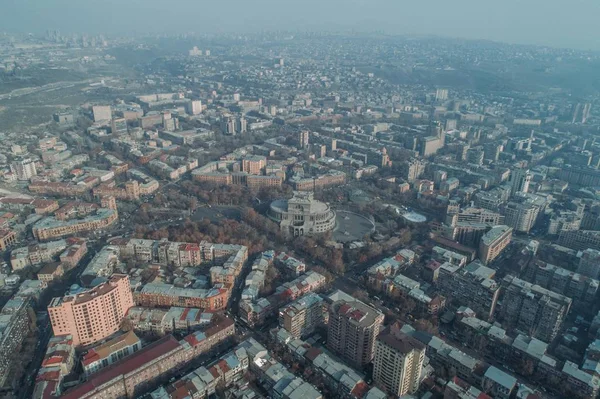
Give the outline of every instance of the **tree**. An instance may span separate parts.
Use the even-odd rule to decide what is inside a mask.
[[[415,321],[414,325],[415,329],[420,331],[424,331],[431,334],[436,335],[438,334],[438,329],[436,325],[431,321],[426,319],[419,319]]]
[[[357,289],[352,292],[352,296],[357,299],[363,302],[367,302],[369,298],[368,294],[365,290],[361,289]]]

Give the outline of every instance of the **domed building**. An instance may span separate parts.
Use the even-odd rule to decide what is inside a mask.
[[[315,200],[313,196],[313,192],[295,191],[292,199],[279,199],[272,202],[268,213],[268,217],[275,222],[279,224],[281,230],[288,232],[294,236],[298,236],[320,234],[334,229],[336,216],[335,212],[330,208],[328,204]]]

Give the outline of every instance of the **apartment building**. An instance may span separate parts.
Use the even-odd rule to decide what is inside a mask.
[[[490,263],[499,256],[502,251],[510,244],[512,237],[512,233],[513,229],[511,227],[504,225],[500,225],[494,227],[482,236],[479,246],[479,258],[484,265]]]
[[[564,231],[560,232],[557,244],[562,246],[580,251],[583,251],[589,249],[600,251],[600,232],[591,230],[573,230],[571,231]]]
[[[507,325],[515,327],[534,337],[546,342],[551,342],[557,335],[571,307],[572,299],[512,276],[508,275],[503,279],[504,293],[502,309],[503,322]]]
[[[271,334],[280,344],[284,345],[288,351],[298,362],[311,365],[313,370],[324,379],[325,384],[330,388],[331,392],[335,392],[335,396],[342,399],[383,399],[387,397],[381,390],[375,387],[370,388],[368,384],[363,380],[363,376],[356,371],[317,346],[313,346],[307,342],[293,337],[285,329],[279,329],[271,331]]]
[[[149,395],[154,399],[188,398],[201,399],[206,398],[215,394],[217,385],[228,387],[234,383],[241,380],[244,373],[249,367],[249,358],[246,351],[243,347],[239,347],[234,350],[226,354],[211,365],[200,367],[173,383],[159,388]]]
[[[342,185],[346,183],[346,174],[343,172],[335,170],[331,170],[327,173],[312,177],[306,177],[294,176],[289,181],[295,191],[312,191],[338,185]]]
[[[341,300],[332,304],[329,309],[329,315],[327,347],[342,357],[351,365],[359,368],[372,361],[376,337],[377,337],[383,325],[384,315],[379,311],[359,301],[351,301]]]
[[[58,240],[44,243],[30,245],[28,246],[14,249],[11,253],[10,263],[13,270],[19,270],[30,266],[53,261],[55,257],[62,253],[67,247],[67,240]]]
[[[129,278],[125,275],[115,274],[108,281],[82,293],[54,298],[49,305],[48,310],[53,329],[55,335],[71,335],[75,345],[89,345],[106,338],[116,332],[120,327],[121,322],[130,307],[134,305],[129,282]]]
[[[78,233],[105,229],[109,227],[118,220],[118,213],[113,209],[100,208],[95,214],[79,219],[61,221],[54,217],[46,217],[33,225],[32,230],[35,238],[40,241],[44,241],[71,235]]]
[[[324,312],[325,314],[323,299],[321,296],[315,293],[311,293],[301,298],[280,309],[279,314],[279,325],[290,333],[293,337],[298,338],[312,333],[316,327],[323,325],[325,321]]]
[[[587,276],[597,280],[600,278],[600,251],[595,249],[589,248],[581,252],[580,258],[578,267],[577,272],[585,276]]]
[[[379,386],[385,387],[388,392],[395,396],[407,395],[416,393],[420,385],[421,373],[425,356],[425,345],[414,338],[401,332],[398,325],[391,325],[384,330],[377,338],[375,348],[373,378],[374,382]]]
[[[324,287],[326,283],[326,278],[318,273],[310,271],[301,275],[294,280],[283,284],[275,289],[275,293],[266,298],[261,298],[253,300],[241,300],[239,309],[240,317],[249,325],[261,324],[266,319],[274,314],[283,306],[294,300],[312,292],[314,292]]]
[[[90,191],[90,187],[84,184],[76,184],[69,182],[59,182],[37,181],[29,184],[28,188],[31,192],[41,194],[61,196],[82,196]]]
[[[266,167],[267,159],[265,156],[251,155],[253,156],[248,156],[242,159],[242,171],[247,173],[251,175],[261,175],[264,168]]]
[[[127,321],[135,331],[144,333],[151,332],[162,336],[168,333],[179,331],[192,331],[198,329],[211,323],[213,319],[214,314],[194,308],[172,307],[167,309],[139,307],[131,307],[126,316]]]
[[[483,265],[479,261],[475,261],[463,267],[447,263],[442,264],[439,269],[438,282],[438,287],[441,293],[448,298],[453,298],[459,303],[471,308],[483,319],[489,319],[493,318],[500,291],[500,287],[494,279],[495,275],[495,271]]]
[[[210,289],[192,288],[185,288],[177,287],[171,284],[158,282],[146,284],[138,291],[134,292],[134,301],[137,306],[152,307],[163,307],[178,306],[196,308],[201,308],[208,311],[217,311],[225,309],[228,303],[231,290],[218,283]]]
[[[139,182],[135,180],[130,180],[122,186],[116,185],[114,181],[109,183],[105,183],[101,184],[93,189],[93,195],[96,197],[102,197],[111,196],[119,200],[126,200],[131,201],[139,199],[141,194]]]
[[[524,277],[533,283],[557,293],[567,296],[577,303],[590,305],[594,303],[597,296],[600,283],[598,280],[565,269],[539,260],[534,261],[536,262],[531,262]]]
[[[138,397],[143,388],[154,381],[205,353],[229,338],[234,334],[235,329],[233,320],[226,318],[208,328],[203,332],[196,332],[187,336],[182,341],[177,341],[172,335],[168,335],[90,376],[87,381],[66,392],[62,397],[66,399],[119,398],[124,397],[131,398]]]

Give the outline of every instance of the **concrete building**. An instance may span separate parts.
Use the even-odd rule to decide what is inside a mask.
[[[406,180],[411,183],[421,178],[421,177],[425,171],[426,164],[425,161],[415,158],[413,158],[407,162],[407,171]],[[440,179],[440,183],[444,179]]]
[[[192,115],[197,115],[201,113],[202,111],[202,102],[199,100],[191,100],[187,105],[187,112]]]
[[[344,358],[352,366],[360,368],[373,360],[373,356],[375,341],[383,324],[384,316],[381,312],[359,301],[351,301],[341,300],[332,304],[329,309],[329,317],[327,347]]]
[[[504,225],[500,225],[494,227],[482,236],[479,246],[479,258],[484,265],[493,261],[511,242],[513,228]]]
[[[74,345],[89,345],[106,338],[117,331],[129,308],[134,305],[128,276],[115,274],[108,281],[82,293],[54,298],[49,305],[48,310],[53,329],[55,335],[72,335]]]
[[[373,379],[376,385],[385,387],[388,392],[395,396],[399,396],[416,393],[419,387],[425,354],[425,345],[414,338],[401,332],[398,325],[390,325],[377,337],[375,350],[374,361]]]
[[[541,209],[539,205],[531,201],[525,200],[521,201],[511,201],[506,204],[501,206],[500,210],[504,217],[505,224],[513,228],[515,231],[520,232],[529,233],[529,232],[536,222]]]
[[[577,272],[581,274],[592,278],[598,280],[600,276],[600,251],[594,249],[588,248],[581,253],[580,259],[578,267]]]
[[[466,159],[469,164],[472,164],[480,166],[483,164],[484,158],[485,153],[483,147],[475,147],[467,150]]]
[[[322,297],[315,293],[311,293],[291,303],[280,310],[279,315],[279,325],[286,330],[295,338],[300,338],[313,332],[315,328],[324,324],[325,320],[325,311]]]
[[[221,283],[215,284],[211,289],[197,288],[186,288],[178,287],[174,285],[160,282],[146,284],[138,291],[134,292],[134,301],[137,306],[152,307],[162,307],[181,306],[195,308],[200,308],[209,311],[215,311],[224,310],[228,303],[230,294],[230,290]]]
[[[252,155],[254,156],[249,156],[243,159],[242,160],[242,171],[252,175],[261,175],[263,170],[266,167],[267,159],[265,156]]]
[[[506,325],[513,326],[542,341],[551,342],[559,332],[571,306],[573,299],[509,275],[503,279],[504,293],[502,311],[503,321]]]
[[[118,219],[118,214],[115,210],[103,208],[99,208],[96,213],[85,217],[81,219],[59,220],[55,217],[46,217],[33,225],[32,230],[34,237],[40,241],[44,241],[64,237],[82,232],[105,229],[115,223]]]
[[[508,374],[493,366],[490,366],[485,372],[482,384],[484,391],[490,393],[494,398],[505,399],[510,399],[518,384],[516,378]]]
[[[159,308],[131,307],[126,316],[127,321],[135,331],[143,333],[155,333],[162,336],[169,333],[191,331],[196,330],[203,326],[210,324],[213,318],[213,313],[208,313],[196,308],[172,307],[167,309]]]
[[[486,267],[479,262],[475,261],[463,267],[447,262],[441,265],[439,269],[438,282],[438,288],[443,295],[471,308],[483,319],[492,319],[494,314],[500,291],[500,287],[494,279],[495,275],[495,270]]]
[[[298,147],[303,149],[308,147],[309,143],[310,134],[309,131],[303,130],[298,133]]]
[[[528,169],[516,168],[511,171],[510,180],[511,187],[511,191],[512,195],[519,193],[527,193],[528,191],[531,179],[531,174]]]
[[[584,230],[574,230],[572,231],[564,231],[559,234],[559,238],[557,244],[569,248],[582,251],[589,249],[600,250],[600,231]]]
[[[335,226],[335,212],[325,203],[315,200],[313,192],[306,192],[296,191],[291,199],[287,200],[276,200],[271,203],[268,215],[270,219],[279,224],[280,228],[294,236],[313,235],[327,232],[332,230]]]
[[[600,284],[598,280],[571,271],[539,260],[528,264],[527,272],[524,276],[528,280],[542,287],[571,298],[575,302],[589,306],[593,304],[596,300]]]
[[[32,177],[37,175],[37,171],[36,166],[34,161],[30,159],[24,159],[22,160],[17,160],[12,162],[10,166],[12,172],[16,175],[18,180],[25,181],[30,180]]]
[[[452,193],[454,191],[459,188],[460,184],[460,181],[456,178],[452,177],[447,179],[440,183],[439,188],[441,193],[448,194]]]

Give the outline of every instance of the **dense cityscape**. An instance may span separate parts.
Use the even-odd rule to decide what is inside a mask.
[[[160,34],[124,37],[50,31],[43,34],[0,34],[0,398],[89,398],[383,399],[387,398],[472,399],[597,398],[600,392],[600,203],[600,80],[600,52],[455,39],[350,33]]]

